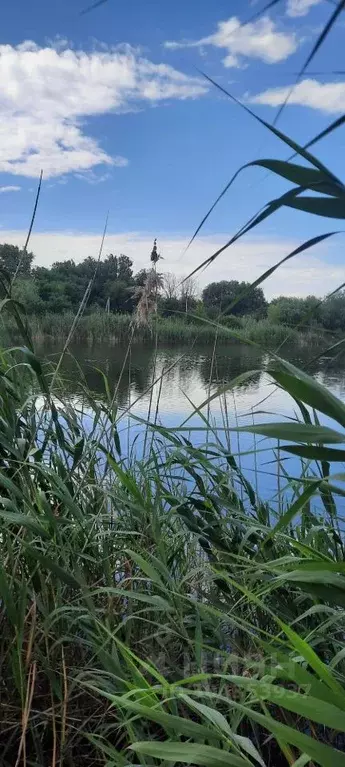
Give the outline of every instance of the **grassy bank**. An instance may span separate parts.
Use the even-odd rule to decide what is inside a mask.
[[[82,381],[78,395],[69,400],[57,367],[37,357],[32,339],[50,336],[65,340],[75,319],[67,315],[32,319],[32,333],[12,296],[10,283],[1,309],[11,310],[20,344],[13,350],[0,349],[0,761],[2,767],[160,767],[190,765],[197,767],[345,767],[345,412],[345,404],[321,384],[274,353],[264,354],[260,363],[269,379],[268,394],[239,426],[236,417],[236,390],[263,370],[248,370],[199,401],[191,414],[205,440],[194,446],[188,417],[170,429],[159,425],[153,405],[149,422],[135,420],[140,431],[131,447],[128,421],[122,422],[110,384],[104,375],[104,396],[98,401]],[[285,205],[325,217],[344,218],[344,186],[322,163],[270,125],[263,123],[309,165],[262,159],[261,165],[297,186],[265,206],[229,241],[228,246]],[[74,341],[129,341],[129,317],[92,314],[79,318]],[[215,340],[214,326],[158,319],[159,340]],[[287,327],[245,320],[236,335],[277,347],[290,332]],[[271,413],[266,401],[276,386],[290,399],[289,417]],[[277,489],[270,501],[260,498],[258,475],[274,474]],[[302,70],[306,69],[344,5],[339,3]],[[218,397],[223,426],[213,428],[208,408]],[[334,234],[313,237],[284,258],[284,262]],[[253,485],[241,468],[248,456],[254,461]],[[153,340],[148,328],[137,330],[132,340]],[[281,265],[279,261],[252,284],[256,288]],[[81,315],[95,278],[95,271],[80,307]],[[124,430],[129,450],[123,454],[121,439]],[[218,338],[229,338],[229,331],[218,328]],[[337,119],[321,136],[340,126]],[[309,335],[299,334],[302,343],[309,343]],[[242,432],[253,441],[242,444]]]
[[[257,320],[250,317],[238,318],[233,322],[227,320],[225,328],[220,325],[216,328],[212,322],[178,316],[170,318],[159,317],[157,320],[153,317],[149,325],[133,326],[133,316],[124,314],[108,314],[104,312],[94,312],[81,317],[73,335],[75,341],[90,344],[99,341],[127,344],[130,338],[135,343],[152,343],[157,331],[159,342],[184,344],[194,342],[213,343],[216,336],[219,340],[228,341],[234,338],[254,341],[272,349],[288,338],[295,344],[317,343],[324,334],[322,330],[311,330],[299,331],[283,324],[273,323],[267,319]],[[74,320],[72,312],[63,314],[49,314],[29,318],[33,337],[37,340],[48,339],[63,341],[68,335]],[[3,332],[10,336],[17,332],[14,321],[7,317],[3,327]]]
[[[248,431],[279,440],[281,489],[271,506],[262,500],[240,471],[241,457],[230,454],[226,435],[214,432],[204,420],[206,447],[195,448],[176,427],[172,432],[148,428],[145,455],[122,458],[115,403],[97,403],[83,391],[84,402],[93,416],[86,427],[81,411],[49,394],[59,381],[50,366],[48,379],[32,350],[1,355],[0,520],[0,641],[1,695],[0,752],[3,767],[15,765],[148,765],[168,763],[249,767],[254,764],[297,764],[343,765],[345,689],[344,539],[341,506],[344,492],[339,479],[330,479],[330,460],[345,460],[345,450],[329,450],[327,442],[345,442],[345,409],[343,403],[291,365],[276,360],[268,367],[272,380],[299,401],[304,420],[243,427]],[[23,389],[23,364],[30,372],[38,398]],[[288,449],[301,460],[300,471],[289,476]],[[318,422],[330,414],[337,423],[332,434]],[[228,383],[230,394],[237,382]]]

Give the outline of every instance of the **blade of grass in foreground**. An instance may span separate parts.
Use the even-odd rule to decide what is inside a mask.
[[[238,99],[226,89],[214,80],[204,72],[200,71],[202,75],[219,90],[229,97],[233,101],[278,138],[292,149],[298,155],[299,155],[316,168],[327,176],[331,182],[336,184],[342,187],[343,185],[340,179],[331,172],[327,167],[305,148],[275,127],[266,121]],[[342,0],[342,4],[345,5],[345,0]]]
[[[171,762],[180,762],[184,764],[194,764],[203,767],[226,767],[230,766],[239,767],[248,767],[248,761],[228,751],[217,749],[211,746],[200,744],[185,743],[169,741],[161,743],[153,741],[135,742],[129,748],[145,756],[149,756]]]
[[[219,202],[225,195],[232,185],[235,180],[243,169],[252,166],[260,164],[260,161],[254,161],[243,166],[233,175],[229,182],[228,182],[202,219],[191,238],[186,247],[185,252],[186,253],[209,217]],[[345,121],[345,115],[343,115],[332,122],[327,127],[301,147],[302,150],[306,150],[331,133],[343,125]],[[289,156],[285,162],[287,164],[299,154],[299,150],[295,150],[292,155]],[[226,90],[225,93],[231,97],[229,93]],[[246,107],[239,102],[238,103],[245,108]],[[255,116],[254,113],[249,112]]]
[[[42,184],[43,176],[43,170],[41,170],[39,180],[36,196],[34,207],[30,224],[26,240],[19,260],[14,274],[11,282],[11,286],[12,286],[20,270],[23,258],[27,251],[32,232],[36,216],[38,204],[40,196]]]
[[[289,441],[305,443],[333,444],[345,442],[345,434],[325,426],[319,426],[311,424],[296,423],[286,422],[282,422],[259,424],[253,426],[249,424],[242,427],[234,427],[233,431],[253,433],[279,440],[285,439]]]
[[[266,545],[269,540],[282,530],[288,527],[296,516],[300,513],[309,501],[318,491],[319,483],[316,483],[306,487],[305,489],[297,499],[280,518],[275,526],[271,530],[266,537],[262,545]]]

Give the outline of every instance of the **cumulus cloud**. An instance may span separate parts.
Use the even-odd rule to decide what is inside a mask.
[[[256,21],[242,26],[238,18],[234,16],[225,21],[219,22],[215,33],[195,41],[165,41],[165,47],[173,50],[179,48],[212,46],[228,51],[223,61],[225,67],[241,67],[242,59],[251,58],[259,59],[269,64],[273,64],[285,59],[297,49],[297,40],[295,34],[278,30],[277,24],[266,15]]]
[[[2,118],[0,125],[0,171],[35,178],[43,168],[45,178],[57,176],[74,171],[84,172],[101,164],[123,166],[127,164],[126,157],[109,155],[96,140],[87,134],[84,122],[86,118],[110,112],[121,112],[135,109],[142,103],[155,104],[163,100],[196,98],[207,90],[206,85],[197,78],[188,76],[168,65],[153,63],[128,46],[88,53],[61,46],[41,48],[29,41],[18,46],[0,45],[0,106]]]
[[[291,90],[287,105],[294,105],[307,106],[311,108],[319,110],[328,114],[335,114],[344,112],[345,108],[345,82],[339,82],[321,83],[314,79],[304,79],[292,88],[292,86],[272,88],[249,98],[250,103],[262,104],[277,107],[284,103]]]
[[[0,194],[11,192],[17,192],[21,190],[21,187],[19,186],[12,185],[9,185],[5,186],[1,186],[0,189]]]
[[[323,243],[305,255],[301,255],[276,271],[264,286],[265,294],[269,299],[280,294],[304,296],[314,293],[323,296],[343,282],[343,266],[331,264],[332,244]],[[229,251],[221,256],[208,268],[197,276],[201,290],[209,282],[224,279],[253,280],[277,261],[290,252],[300,243],[294,239],[281,239],[263,236],[255,238],[248,238],[235,244]],[[33,233],[29,248],[36,254],[36,265],[50,266],[53,262],[72,258],[77,262],[91,256],[97,257],[100,243],[100,235],[66,232],[65,231]],[[219,248],[228,239],[227,235],[218,234],[199,238],[184,257],[183,253],[189,238],[181,236],[176,237],[164,235],[158,237],[158,247],[164,258],[161,269],[167,272],[172,272],[181,279]],[[153,235],[130,232],[118,234],[107,234],[104,253],[126,253],[133,261],[135,271],[148,266],[153,239]],[[26,238],[26,231],[1,231],[1,241],[22,246]]]
[[[291,17],[299,17],[307,15],[311,8],[321,3],[323,0],[288,0],[287,5],[287,15]]]

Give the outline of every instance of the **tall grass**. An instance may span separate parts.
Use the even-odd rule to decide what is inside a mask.
[[[271,363],[269,373],[299,404],[305,419],[244,427],[249,431],[288,442],[279,449],[301,457],[300,477],[289,477],[285,468],[280,514],[261,500],[242,472],[226,441],[206,422],[207,450],[184,439],[189,423],[171,431],[154,426],[151,451],[140,460],[140,448],[121,458],[120,423],[110,395],[98,403],[85,393],[80,410],[62,399],[59,384],[53,394],[49,386],[54,370],[45,371],[33,353],[26,349],[1,355],[1,439],[0,636],[1,694],[0,752],[2,765],[137,764],[152,764],[152,759],[177,763],[243,765],[312,761],[322,765],[343,764],[344,700],[344,540],[337,502],[345,493],[340,478],[330,478],[330,461],[345,461],[345,406],[308,376],[282,360]],[[336,421],[332,431],[311,414],[311,407]],[[23,386],[24,368],[33,381]],[[338,441],[339,450],[327,447]]]
[[[238,340],[252,340],[272,349],[286,339],[288,333],[292,342],[298,345],[309,343],[318,343],[325,335],[322,329],[317,330],[309,328],[301,332],[284,324],[273,323],[266,319],[259,320],[250,317],[235,318],[233,323],[224,318],[224,326],[220,324],[216,330],[214,326],[192,317],[188,318],[176,316],[171,318],[153,317],[149,324],[133,326],[133,316],[128,314],[109,314],[103,311],[89,313],[81,317],[73,335],[75,341],[90,344],[102,341],[112,344],[128,344],[129,340],[136,344],[152,343],[157,333],[159,342],[176,343],[189,343],[193,341],[204,343],[213,343],[216,333],[219,340],[227,342],[231,340],[227,328],[233,326],[236,331]],[[36,341],[43,340],[61,341],[65,339],[71,327],[74,317],[73,313],[66,312],[62,314],[48,314],[30,317],[30,325],[33,337]],[[17,335],[13,318],[7,318],[0,335],[13,336]]]
[[[283,765],[345,767],[345,606],[344,521],[345,405],[318,382],[274,353],[266,356],[266,373],[291,399],[291,419],[259,420],[231,428],[226,414],[223,429],[215,429],[204,411],[219,396],[225,414],[237,386],[256,372],[248,371],[206,397],[183,423],[169,429],[154,423],[140,423],[149,435],[144,453],[137,439],[124,456],[121,451],[121,420],[110,384],[104,376],[104,397],[97,400],[83,387],[76,405],[67,400],[56,368],[36,358],[28,324],[9,293],[1,308],[12,311],[21,340],[20,348],[2,351],[0,358],[0,651],[1,683],[0,754],[3,767],[103,765],[111,766],[189,764],[210,767]],[[289,192],[268,205],[221,250],[284,205],[320,215],[345,218],[343,183],[306,150],[270,126],[309,166],[265,160],[258,163],[295,184]],[[267,449],[267,464],[279,474],[279,498],[264,502],[241,468],[241,433],[253,435],[255,456]],[[194,446],[190,431],[191,416],[198,416],[206,444]],[[308,60],[320,46],[345,2],[339,2]],[[284,258],[285,262],[333,233],[311,239]],[[282,263],[278,263],[253,283],[259,285]],[[222,328],[229,338],[239,338],[238,331]],[[218,324],[207,322],[208,332],[220,332]],[[321,134],[331,133],[339,120]],[[237,454],[230,450],[237,439]]]

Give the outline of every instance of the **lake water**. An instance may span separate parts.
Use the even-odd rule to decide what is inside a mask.
[[[125,348],[117,345],[98,344],[93,346],[72,345],[69,356],[65,359],[64,370],[72,397],[78,394],[83,375],[88,386],[99,397],[104,396],[104,384],[100,369],[106,374],[112,393],[116,387],[119,411],[125,414],[119,424],[119,431],[124,452],[128,449],[135,435],[139,445],[144,429],[132,420],[128,422],[128,407],[133,414],[151,422],[155,421],[175,430],[184,423],[192,411],[220,386],[228,383],[241,374],[262,369],[266,357],[252,347],[236,343],[218,346],[215,353],[212,346],[152,347],[134,345],[128,357]],[[206,406],[203,411],[217,428],[229,425],[230,430],[221,432],[222,439],[230,445],[233,453],[248,453],[241,457],[241,466],[252,480],[253,473],[261,495],[271,500],[277,492],[277,471],[272,462],[272,452],[263,452],[272,446],[254,435],[242,434],[240,440],[231,427],[260,421],[277,420],[295,415],[295,403],[282,391],[275,387],[266,372],[254,372],[249,379],[235,386],[234,390],[214,400],[209,411]],[[286,356],[296,364],[312,373],[341,399],[345,400],[345,357],[323,358],[311,363],[319,351],[306,345],[302,348],[287,350]],[[182,433],[197,445],[205,442],[205,433],[199,429],[204,425],[199,415],[195,414],[186,424],[191,431]],[[59,348],[45,344],[36,350],[44,357],[57,358]],[[290,473],[300,473],[295,459],[287,459]],[[253,447],[262,449],[254,467]],[[337,470],[342,470],[338,463]]]

